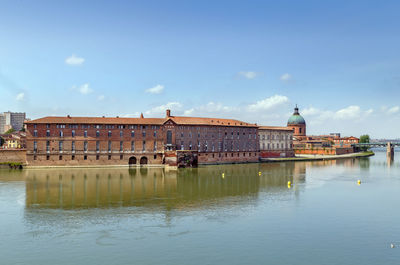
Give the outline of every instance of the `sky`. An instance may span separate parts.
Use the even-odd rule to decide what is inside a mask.
[[[400,1],[284,1],[253,0],[239,1],[230,0],[198,1],[42,1],[0,0],[0,111],[23,111],[32,119],[53,115],[64,116],[112,116],[137,117],[142,113],[147,117],[164,117],[168,107],[174,115],[232,118],[264,125],[285,126],[296,103],[307,123],[307,131],[310,135],[338,132],[346,136],[368,134],[373,138],[400,138],[400,51]]]

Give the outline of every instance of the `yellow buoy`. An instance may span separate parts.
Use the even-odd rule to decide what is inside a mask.
[[[287,186],[289,190],[291,187],[291,185],[289,184]]]
[[[357,183],[359,186],[361,184],[361,180],[358,180]]]
[[[259,176],[261,176],[261,174],[263,173],[259,172]]]
[[[291,185],[291,181],[288,181],[287,184],[289,187]]]
[[[225,175],[223,174],[225,173],[222,173],[222,177],[223,179]]]

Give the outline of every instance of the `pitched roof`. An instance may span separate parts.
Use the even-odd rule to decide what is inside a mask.
[[[161,125],[165,122],[165,118],[132,118],[110,117],[75,117],[67,116],[61,117],[53,116],[44,117],[26,122],[28,124],[45,124],[49,123],[49,124],[53,123],[64,124],[148,124]]]
[[[293,129],[288,127],[271,126],[270,126],[259,126],[259,130],[278,130],[293,131]]]
[[[155,125],[163,125],[166,121],[171,120],[178,125],[202,125],[225,126],[231,126],[254,127],[258,126],[255,124],[247,123],[242,121],[231,119],[210,118],[194,117],[175,116],[171,116],[166,118],[132,118],[110,117],[80,117],[62,116],[64,117],[56,116],[49,116],[25,122],[27,124],[55,124],[53,123],[62,124],[132,124]]]
[[[211,118],[196,117],[174,116],[173,116],[168,117],[177,124],[180,125],[206,125],[221,126],[225,126],[254,127],[258,127],[257,124],[248,123],[241,121],[233,119]]]

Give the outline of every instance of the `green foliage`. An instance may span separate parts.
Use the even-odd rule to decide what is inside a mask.
[[[24,132],[25,132],[25,128],[23,126],[21,130],[19,131]]]
[[[368,134],[364,135],[361,135],[360,137],[360,141],[358,142],[363,143],[368,143],[370,142],[370,138]],[[363,151],[367,151],[368,149],[368,147],[361,147],[362,152]]]
[[[15,130],[15,129],[12,128],[10,129],[9,130],[4,133],[6,134],[10,134],[16,131]]]
[[[0,145],[1,147],[4,143],[5,142],[3,138],[1,136],[0,139]]]
[[[370,138],[368,134],[364,135],[361,135],[360,137],[360,141],[358,142],[363,143],[369,143],[370,142]]]
[[[0,165],[7,165],[12,169],[22,169],[22,163],[20,162],[0,162]]]

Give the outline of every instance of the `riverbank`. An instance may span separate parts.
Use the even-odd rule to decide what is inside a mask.
[[[348,154],[340,155],[296,155],[295,157],[279,158],[270,158],[262,159],[261,163],[262,162],[277,162],[298,161],[316,161],[327,160],[344,159],[353,158],[366,157],[373,156],[375,152],[369,151],[365,152],[361,152]]]

